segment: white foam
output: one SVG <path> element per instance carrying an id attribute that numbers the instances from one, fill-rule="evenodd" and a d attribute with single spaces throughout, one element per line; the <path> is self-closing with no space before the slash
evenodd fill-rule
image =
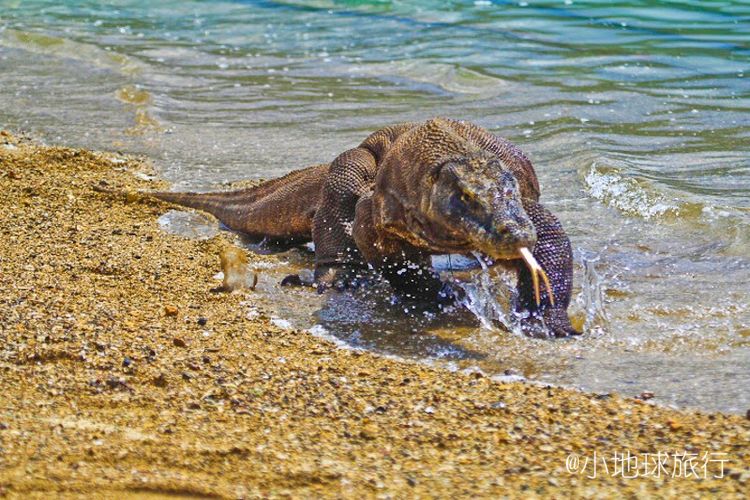
<path id="1" fill-rule="evenodd" d="M 290 321 L 280 318 L 276 317 L 272 317 L 270 321 L 271 321 L 271 323 L 279 328 L 289 330 L 293 329 L 293 326 Z"/>
<path id="2" fill-rule="evenodd" d="M 668 213 L 679 214 L 679 206 L 669 202 L 661 195 L 647 189 L 635 179 L 625 177 L 616 169 L 603 170 L 594 163 L 584 179 L 591 196 L 615 208 L 632 215 L 637 215 L 647 219 L 662 216 Z"/>

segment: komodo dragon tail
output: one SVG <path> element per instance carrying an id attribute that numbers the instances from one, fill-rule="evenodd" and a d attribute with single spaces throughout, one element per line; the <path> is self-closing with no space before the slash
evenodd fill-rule
<path id="1" fill-rule="evenodd" d="M 283 177 L 265 182 L 257 186 L 235 191 L 201 193 L 179 192 L 152 192 L 148 194 L 158 199 L 207 212 L 213 215 L 229 228 L 252 236 L 284 240 L 306 241 L 311 239 L 313 218 L 319 202 L 321 189 L 329 168 L 329 164 L 322 164 L 291 172 Z"/>

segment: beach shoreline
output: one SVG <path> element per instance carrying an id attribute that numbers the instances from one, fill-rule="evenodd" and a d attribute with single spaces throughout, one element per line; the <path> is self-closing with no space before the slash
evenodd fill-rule
<path id="1" fill-rule="evenodd" d="M 0 302 L 0 495 L 141 496 L 314 497 L 494 497 L 506 495 L 661 496 L 706 494 L 738 498 L 750 491 L 750 421 L 742 416 L 673 410 L 614 395 L 598 395 L 525 383 L 493 381 L 479 374 L 458 373 L 344 349 L 304 331 L 277 327 L 268 312 L 254 304 L 254 291 L 216 292 L 220 252 L 234 241 L 226 232 L 206 240 L 187 239 L 161 231 L 156 219 L 172 206 L 141 195 L 139 191 L 166 187 L 147 160 L 117 154 L 48 146 L 4 132 L 0 133 L 0 186 L 5 200 L 1 203 Z M 630 476 L 612 469 L 621 453 L 644 457 L 666 453 L 671 457 L 663 472 Z M 679 454 L 696 455 L 697 478 L 676 466 Z"/>

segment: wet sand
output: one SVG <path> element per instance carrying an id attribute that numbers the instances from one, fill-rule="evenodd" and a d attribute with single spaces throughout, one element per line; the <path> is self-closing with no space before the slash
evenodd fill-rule
<path id="1" fill-rule="evenodd" d="M 136 190 L 164 187 L 146 161 L 112 154 L 43 146 L 4 133 L 0 137 L 0 289 L 0 496 L 133 496 L 306 497 L 462 497 L 602 495 L 667 496 L 681 494 L 741 497 L 750 491 L 750 421 L 741 416 L 677 411 L 614 395 L 595 395 L 522 383 L 500 383 L 475 374 L 456 373 L 340 349 L 306 332 L 278 328 L 254 302 L 254 291 L 216 292 L 220 251 L 233 241 L 229 233 L 204 241 L 184 239 L 161 231 L 156 219 L 171 206 L 139 195 Z M 615 453 L 641 457 L 636 471 L 618 472 Z M 671 455 L 659 474 L 643 466 L 644 452 L 646 463 L 659 452 Z M 671 454 L 684 452 L 698 457 L 682 469 Z"/>

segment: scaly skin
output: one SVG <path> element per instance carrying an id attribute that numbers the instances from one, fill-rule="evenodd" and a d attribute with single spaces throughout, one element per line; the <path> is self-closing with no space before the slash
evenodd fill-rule
<path id="1" fill-rule="evenodd" d="M 567 315 L 572 286 L 572 255 L 570 243 L 557 219 L 539 203 L 540 188 L 532 164 L 517 147 L 473 124 L 437 117 L 423 123 L 407 123 L 386 127 L 372 134 L 357 147 L 340 154 L 332 163 L 313 166 L 245 190 L 214 193 L 154 193 L 158 198 L 210 212 L 230 228 L 253 236 L 300 243 L 312 240 L 315 244 L 315 279 L 320 289 L 352 283 L 367 264 L 377 269 L 392 286 L 408 296 L 436 298 L 445 291 L 435 271 L 430 268 L 430 255 L 451 253 L 468 254 L 479 252 L 497 264 L 519 270 L 517 311 L 523 314 L 522 328 L 535 335 L 544 329 L 559 337 L 577 334 Z M 551 280 L 554 303 L 544 290 L 537 305 L 530 273 L 520 259 L 519 248 L 528 247 Z"/>

